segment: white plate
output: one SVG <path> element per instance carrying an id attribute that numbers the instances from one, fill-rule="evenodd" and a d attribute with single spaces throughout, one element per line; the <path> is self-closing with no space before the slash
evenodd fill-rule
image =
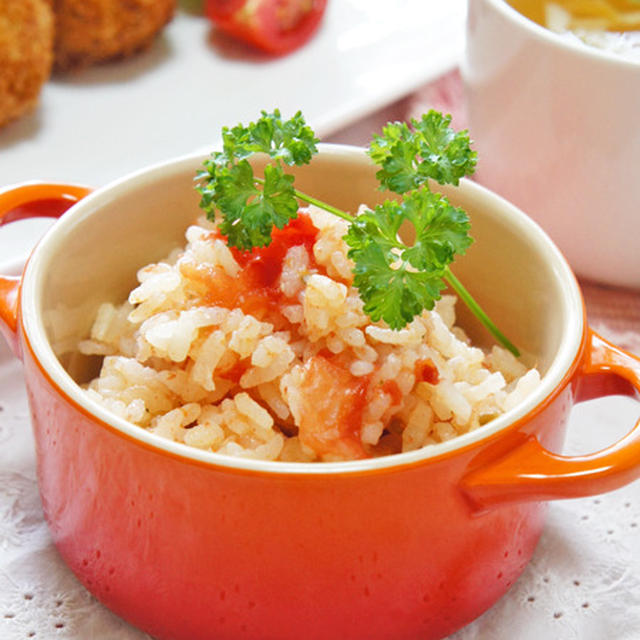
<path id="1" fill-rule="evenodd" d="M 53 78 L 44 88 L 37 111 L 0 130 L 0 185 L 35 179 L 70 181 L 97 186 L 144 166 L 216 143 L 222 127 L 257 118 L 261 109 L 279 108 L 288 117 L 300 108 L 319 135 L 326 135 L 389 103 L 455 66 L 463 53 L 466 0 L 329 0 L 326 15 L 317 36 L 296 52 L 276 59 L 260 55 L 215 30 L 206 18 L 180 10 L 150 51 L 131 59 Z"/>

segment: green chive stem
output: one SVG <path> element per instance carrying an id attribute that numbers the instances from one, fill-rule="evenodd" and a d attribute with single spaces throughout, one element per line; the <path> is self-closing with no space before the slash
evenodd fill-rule
<path id="1" fill-rule="evenodd" d="M 294 190 L 296 197 L 308 203 L 319 207 L 349 222 L 354 222 L 355 217 L 331 205 L 297 190 Z"/>
<path id="2" fill-rule="evenodd" d="M 354 222 L 355 217 L 327 203 L 315 198 L 295 189 L 294 188 L 294 193 L 297 198 L 303 201 L 323 209 L 349 222 Z M 258 183 L 264 185 L 264 179 L 256 177 L 253 179 Z"/>
<path id="3" fill-rule="evenodd" d="M 447 266 L 444 278 L 467 306 L 478 319 L 499 342 L 515 356 L 519 357 L 520 353 L 513 343 L 511 343 L 497 327 L 458 279 L 455 276 Z"/>

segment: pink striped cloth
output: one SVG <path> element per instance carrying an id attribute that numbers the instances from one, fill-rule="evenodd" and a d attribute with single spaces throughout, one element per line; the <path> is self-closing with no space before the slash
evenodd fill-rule
<path id="1" fill-rule="evenodd" d="M 368 144 L 372 134 L 379 131 L 384 124 L 391 120 L 404 120 L 419 116 L 430 108 L 434 108 L 452 115 L 452 123 L 455 128 L 465 128 L 467 124 L 463 88 L 458 69 L 453 71 L 422 87 L 409 96 L 386 107 L 326 138 L 326 141 L 362 145 Z M 580 280 L 586 305 L 589 324 L 602 335 L 620 346 L 640 356 L 640 290 L 623 289 L 588 281 Z"/>

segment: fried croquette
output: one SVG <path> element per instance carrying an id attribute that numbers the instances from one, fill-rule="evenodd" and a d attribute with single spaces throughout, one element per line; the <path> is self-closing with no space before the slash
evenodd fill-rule
<path id="1" fill-rule="evenodd" d="M 49 77 L 52 64 L 53 35 L 54 23 L 51 9 L 45 0 L 0 0 L 0 127 L 33 108 L 38 99 L 42 85 Z"/>
<path id="2" fill-rule="evenodd" d="M 54 69 L 61 71 L 127 57 L 148 47 L 158 33 L 172 18 L 175 8 L 175 0 L 49 0 L 52 4 L 55 16 L 56 30 L 54 49 Z"/>

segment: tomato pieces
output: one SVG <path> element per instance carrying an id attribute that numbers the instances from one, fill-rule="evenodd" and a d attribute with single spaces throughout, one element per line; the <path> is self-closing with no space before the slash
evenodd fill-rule
<path id="1" fill-rule="evenodd" d="M 438 384 L 439 378 L 439 373 L 437 367 L 430 358 L 426 359 L 417 360 L 414 367 L 415 376 L 417 382 L 423 381 L 433 385 Z"/>
<path id="2" fill-rule="evenodd" d="M 231 250 L 236 260 L 250 279 L 255 288 L 274 286 L 282 270 L 282 264 L 288 250 L 295 246 L 305 246 L 311 260 L 313 257 L 313 246 L 316 240 L 318 231 L 307 214 L 299 213 L 297 217 L 292 220 L 282 229 L 273 228 L 271 243 L 267 246 L 255 248 L 249 251 L 242 251 L 232 246 Z"/>
<path id="3" fill-rule="evenodd" d="M 299 433 L 300 441 L 309 446 L 321 455 L 329 454 L 350 459 L 367 457 L 360 439 L 360 432 L 366 402 L 369 380 L 367 376 L 357 378 L 351 375 L 349 371 L 321 355 L 316 355 L 305 362 L 303 379 L 300 388 L 301 401 Z"/>
<path id="4" fill-rule="evenodd" d="M 319 26 L 328 0 L 206 0 L 206 14 L 221 30 L 254 46 L 268 53 L 279 55 L 291 52 L 304 44 L 315 32 Z"/>
<path id="5" fill-rule="evenodd" d="M 250 314 L 259 320 L 272 323 L 277 331 L 289 328 L 289 323 L 282 314 L 282 304 L 286 302 L 278 284 L 284 258 L 291 247 L 302 246 L 306 248 L 311 266 L 317 266 L 313 258 L 313 248 L 318 232 L 307 213 L 299 213 L 297 218 L 293 219 L 282 229 L 273 229 L 271 244 L 245 252 L 231 246 L 232 253 L 241 270 L 236 277 L 232 277 L 225 272 L 223 268 L 204 263 L 183 262 L 180 267 L 182 274 L 187 278 L 199 284 L 203 292 L 200 299 L 201 303 L 211 306 L 219 306 L 231 309 L 240 308 L 246 314 Z M 225 238 L 217 230 L 211 233 L 212 238 Z"/>

